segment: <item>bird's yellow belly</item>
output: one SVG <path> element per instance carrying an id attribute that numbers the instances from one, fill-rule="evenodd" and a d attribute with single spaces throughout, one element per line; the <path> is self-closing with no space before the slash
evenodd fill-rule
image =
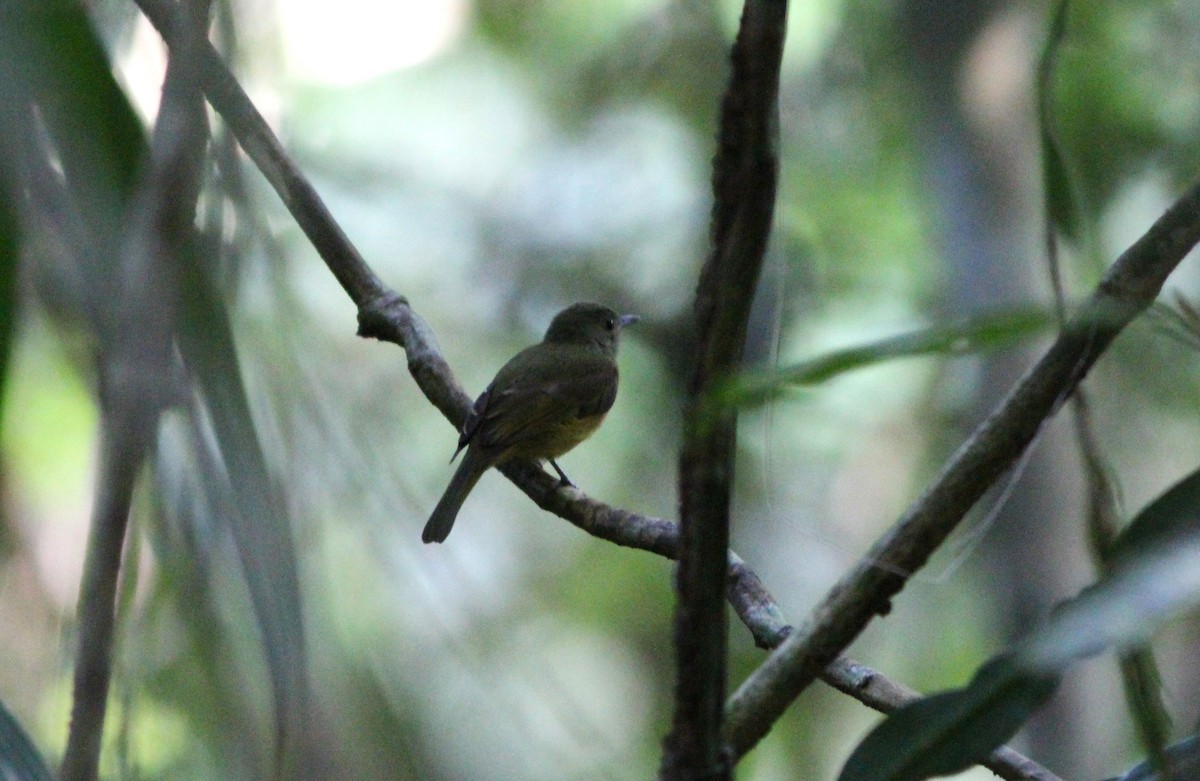
<path id="1" fill-rule="evenodd" d="M 539 433 L 537 437 L 518 444 L 507 453 L 504 460 L 520 457 L 540 459 L 554 459 L 566 453 L 586 439 L 597 429 L 604 419 L 605 414 L 570 419 L 558 424 L 547 431 Z"/>

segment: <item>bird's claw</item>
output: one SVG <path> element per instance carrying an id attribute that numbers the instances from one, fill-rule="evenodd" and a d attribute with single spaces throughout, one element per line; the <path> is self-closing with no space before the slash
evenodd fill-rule
<path id="1" fill-rule="evenodd" d="M 576 485 L 569 479 L 565 473 L 557 464 L 553 459 L 549 459 L 550 464 L 558 475 L 560 479 L 557 489 L 567 487 L 574 488 L 578 490 Z"/>

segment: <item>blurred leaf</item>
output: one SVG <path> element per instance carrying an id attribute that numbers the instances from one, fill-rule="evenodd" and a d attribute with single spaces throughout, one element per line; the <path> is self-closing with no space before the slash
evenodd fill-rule
<path id="1" fill-rule="evenodd" d="M 12 353 L 15 322 L 18 264 L 20 253 L 20 227 L 18 223 L 20 191 L 17 185 L 14 154 L 7 143 L 0 142 L 0 423 L 3 423 L 3 403 L 7 395 L 6 391 L 9 362 Z M 9 34 L 0 29 L 0 138 L 13 132 L 13 112 L 19 110 L 14 94 L 9 72 L 11 66 L 8 58 L 3 52 Z M 4 16 L 0 11 L 0 25 L 4 24 Z"/>
<path id="2" fill-rule="evenodd" d="M 1021 644 L 1017 660 L 1031 670 L 1054 673 L 1077 660 L 1111 648 L 1135 649 L 1122 660 L 1122 671 L 1138 689 L 1135 714 L 1149 751 L 1156 754 L 1169 731 L 1169 723 L 1158 693 L 1157 671 L 1148 649 L 1141 647 L 1161 624 L 1179 612 L 1200 606 L 1200 470 L 1186 477 L 1144 508 L 1112 545 L 1108 562 L 1111 568 L 1102 580 L 1056 610 L 1047 625 Z"/>
<path id="3" fill-rule="evenodd" d="M 1054 110 L 1053 85 L 1058 52 L 1066 38 L 1069 0 L 1060 0 L 1054 10 L 1049 33 L 1039 60 L 1037 85 L 1038 97 L 1038 117 L 1042 162 L 1044 193 L 1049 223 L 1056 233 L 1074 242 L 1080 238 L 1082 221 L 1077 197 L 1072 188 L 1072 182 L 1057 134 Z"/>
<path id="4" fill-rule="evenodd" d="M 1110 781 L 1192 781 L 1200 776 L 1200 736 L 1192 736 L 1166 748 L 1164 754 L 1170 767 L 1170 772 L 1164 776 L 1149 762 L 1143 762 L 1118 778 L 1110 779 Z"/>
<path id="5" fill-rule="evenodd" d="M 1106 555 L 1109 562 L 1115 566 L 1135 558 L 1140 552 L 1173 545 L 1176 540 L 1185 541 L 1200 534 L 1200 473 L 1199 469 L 1180 481 L 1143 509 L 1111 545 Z M 1164 758 L 1163 748 L 1170 735 L 1170 716 L 1162 700 L 1161 679 L 1152 651 L 1149 647 L 1139 647 L 1122 656 L 1120 662 L 1123 679 L 1142 741 L 1155 766 Z"/>
<path id="6" fill-rule="evenodd" d="M 1161 675 L 1151 646 L 1139 646 L 1121 655 L 1119 664 L 1127 700 L 1143 746 L 1155 767 L 1161 767 L 1165 758 L 1164 750 L 1171 733 L 1171 719 L 1163 699 Z"/>
<path id="7" fill-rule="evenodd" d="M 0 77 L 10 81 L 23 103 L 36 103 L 76 210 L 87 226 L 86 251 L 79 247 L 75 272 L 87 282 L 89 315 L 95 318 L 128 306 L 127 297 L 118 294 L 121 277 L 115 266 L 125 224 L 124 216 L 147 145 L 142 128 L 115 80 L 83 7 L 69 0 L 6 3 L 0 11 Z M 297 726 L 305 716 L 306 670 L 295 555 L 280 496 L 269 478 L 240 378 L 232 336 L 223 307 L 196 258 L 191 258 L 180 347 L 204 392 L 225 472 L 235 498 L 229 520 L 265 648 L 275 702 L 278 760 L 299 740 Z M 29 148 L 42 148 L 36 139 Z"/>
<path id="8" fill-rule="evenodd" d="M 82 5 L 68 0 L 22 0 L 4 3 L 0 12 L 0 77 L 7 81 L 11 96 L 36 104 L 77 206 L 100 247 L 114 248 L 122 233 L 125 204 L 133 190 L 140 163 L 147 151 L 146 139 L 136 115 L 113 76 L 103 48 Z M 110 260 L 114 252 L 101 253 Z"/>
<path id="9" fill-rule="evenodd" d="M 26 171 L 31 208 L 40 207 L 48 232 L 64 232 L 65 222 L 78 219 L 82 234 L 66 245 L 66 255 L 89 297 L 77 305 L 100 339 L 102 424 L 101 451 L 77 613 L 79 628 L 71 718 L 62 770 L 63 778 L 87 778 L 96 774 L 110 683 L 115 591 L 133 486 L 160 409 L 153 396 L 162 374 L 157 357 L 170 354 L 166 329 L 153 315 L 166 310 L 160 298 L 147 295 L 154 286 L 143 270 L 153 262 L 143 243 L 142 225 L 130 224 L 128 207 L 147 144 L 138 121 L 114 78 L 102 46 L 82 5 L 66 0 L 14 0 L 0 9 L 0 77 L 6 82 L 3 99 L 15 99 L 4 115 L 4 133 Z M 43 190 L 67 191 L 70 205 L 55 215 L 31 194 Z M 127 252 L 120 251 L 127 237 L 131 243 Z"/>
<path id="10" fill-rule="evenodd" d="M 1167 334 L 1193 349 L 1200 349 L 1200 313 L 1179 290 L 1173 291 L 1171 303 L 1156 301 L 1148 312 L 1154 324 Z"/>
<path id="11" fill-rule="evenodd" d="M 0 163 L 0 423 L 3 423 L 3 402 L 6 397 L 7 375 L 14 339 L 18 267 L 20 244 L 15 204 L 11 200 L 13 189 L 6 185 L 2 163 Z"/>
<path id="12" fill-rule="evenodd" d="M 297 558 L 283 499 L 269 472 L 258 438 L 236 357 L 237 352 L 227 314 L 196 252 L 184 258 L 183 289 L 187 291 L 182 312 L 181 349 L 202 390 L 232 493 L 229 521 L 263 639 L 273 691 L 277 731 L 276 760 L 287 764 L 296 760 L 291 751 L 302 748 L 308 696 L 307 669 Z"/>
<path id="13" fill-rule="evenodd" d="M 1145 551 L 1180 540 L 1200 535 L 1200 468 L 1179 481 L 1141 510 L 1114 541 L 1109 552 L 1111 559 L 1115 565 Z"/>
<path id="14" fill-rule="evenodd" d="M 1172 8 L 1150 0 L 1128 0 L 1118 3 L 1075 3 L 1071 15 L 1071 43 L 1059 50 L 1057 111 L 1062 120 L 1058 127 L 1059 136 L 1071 152 L 1072 169 L 1084 201 L 1097 212 L 1150 166 L 1176 179 L 1194 176 L 1197 146 L 1197 112 L 1180 104 L 1191 99 L 1187 86 L 1195 82 L 1191 64 L 1196 62 L 1195 8 L 1193 4 L 1173 4 Z"/>
<path id="15" fill-rule="evenodd" d="M 999 349 L 1052 329 L 1053 320 L 1049 313 L 1041 309 L 1031 308 L 978 316 L 955 324 L 930 327 L 908 334 L 888 338 L 861 346 L 836 350 L 792 366 L 765 372 L 747 372 L 739 375 L 717 392 L 720 403 L 748 406 L 760 404 L 796 386 L 816 385 L 850 371 L 901 358 L 940 354 L 957 355 Z"/>
<path id="16" fill-rule="evenodd" d="M 29 737 L 6 707 L 0 701 L 0 777 L 8 781 L 54 781 L 45 761 Z"/>
<path id="17" fill-rule="evenodd" d="M 1047 624 L 1023 643 L 1019 652 L 1021 661 L 1032 669 L 1053 672 L 1076 660 L 1097 654 L 1110 648 L 1128 648 L 1146 641 L 1161 624 L 1179 612 L 1200 605 L 1200 536 L 1195 505 L 1187 504 L 1186 509 L 1190 514 L 1190 528 L 1183 522 L 1168 524 L 1182 533 L 1149 540 L 1124 556 L 1102 580 L 1056 610 Z M 1150 508 L 1160 505 L 1157 500 Z"/>
<path id="18" fill-rule="evenodd" d="M 187 416 L 169 415 L 162 430 L 155 461 L 157 523 L 150 525 L 150 538 L 165 577 L 157 579 L 158 597 L 153 607 L 171 616 L 170 624 L 189 653 L 175 656 L 148 681 L 148 688 L 180 710 L 221 761 L 224 779 L 261 777 L 262 732 L 253 699 L 263 690 L 247 673 L 258 665 L 240 663 L 262 653 L 257 641 L 229 632 L 229 626 L 240 626 L 254 609 L 242 599 L 228 600 L 231 582 L 237 583 L 239 574 L 228 543 L 233 506 L 232 487 L 221 469 L 212 432 L 204 430 L 197 402 Z M 241 597 L 245 593 L 237 587 L 231 591 Z"/>
<path id="19" fill-rule="evenodd" d="M 981 668 L 968 687 L 927 697 L 898 709 L 868 735 L 851 754 L 839 777 L 839 781 L 914 781 L 959 772 L 981 761 L 1013 735 L 1057 688 L 1057 676 L 1031 673 L 1016 665 L 1011 657 L 1003 656 L 993 660 Z"/>
<path id="20" fill-rule="evenodd" d="M 1078 242 L 1081 232 L 1081 220 L 1072 189 L 1071 178 L 1061 151 L 1046 127 L 1041 128 L 1042 138 L 1042 160 L 1046 205 L 1049 221 L 1057 234 L 1066 238 L 1072 242 Z"/>
<path id="21" fill-rule="evenodd" d="M 120 335 L 121 314 L 132 309 L 119 273 L 121 243 L 127 231 L 128 208 L 142 164 L 149 152 L 146 135 L 127 97 L 116 82 L 102 44 L 83 5 L 69 0 L 15 0 L 0 4 L 0 99 L 7 109 L 0 113 L 0 145 L 13 166 L 10 172 L 27 190 L 27 242 L 39 242 L 31 263 L 37 286 L 58 321 L 84 327 L 92 335 L 105 326 Z"/>
<path id="22" fill-rule="evenodd" d="M 1183 609 L 1200 605 L 1200 475 L 1197 471 L 1149 504 L 1134 520 L 1115 544 L 1111 570 L 1095 585 L 1059 607 L 1044 626 L 1020 644 L 1015 652 L 989 661 L 966 689 L 930 696 L 898 710 L 868 735 L 848 760 L 839 781 L 913 781 L 956 772 L 985 759 L 988 754 L 1008 739 L 1053 692 L 1059 675 L 1073 662 L 1112 648 L 1129 648 L 1143 644 L 1164 621 Z"/>

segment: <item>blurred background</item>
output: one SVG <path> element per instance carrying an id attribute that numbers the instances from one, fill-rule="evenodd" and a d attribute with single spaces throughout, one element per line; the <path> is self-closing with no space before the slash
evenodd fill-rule
<path id="1" fill-rule="evenodd" d="M 299 620 L 265 629 L 249 599 L 256 578 L 206 482 L 206 421 L 168 411 L 138 488 L 121 598 L 112 708 L 102 770 L 110 778 L 260 778 L 270 765 L 274 738 L 269 669 L 280 630 L 305 649 L 311 712 L 306 738 L 318 775 L 343 778 L 632 779 L 653 776 L 671 716 L 671 563 L 591 538 L 538 508 L 494 472 L 482 479 L 445 546 L 422 546 L 419 531 L 450 476 L 456 433 L 415 388 L 398 347 L 356 339 L 355 309 L 274 194 L 213 117 L 212 172 L 200 206 L 237 348 L 228 363 L 245 385 L 258 443 L 284 500 L 291 547 L 273 550 L 297 569 Z M 428 321 L 457 377 L 472 396 L 567 303 L 591 299 L 643 317 L 622 343 L 622 390 L 604 428 L 560 463 L 587 495 L 636 512 L 674 519 L 676 458 L 692 293 L 705 254 L 715 119 L 740 6 L 728 0 L 241 1 L 215 3 L 214 41 L 367 262 Z M 782 180 L 773 240 L 750 329 L 749 362 L 785 366 L 826 352 L 1004 307 L 1049 306 L 1034 81 L 1051 11 L 1048 3 L 997 0 L 793 1 L 781 93 Z M 864 369 L 744 414 L 740 431 L 733 543 L 795 623 L 903 510 L 1030 362 L 1043 340 L 981 355 L 898 360 Z M 95 349 L 72 306 L 120 307 L 92 291 L 44 243 L 22 255 L 0 437 L 3 513 L 0 523 L 0 696 L 54 762 L 66 743 L 77 594 L 96 471 Z M 1054 87 L 1060 137 L 1088 230 L 1063 256 L 1067 297 L 1077 299 L 1200 171 L 1200 5 L 1186 0 L 1096 0 L 1072 5 Z M 1049 425 L 1033 451 L 851 650 L 851 655 L 924 692 L 963 685 L 978 665 L 1096 577 L 1085 531 L 1084 486 L 1073 430 L 1063 419 Z M 1142 318 L 1112 349 L 1089 380 L 1100 447 L 1128 515 L 1200 463 L 1197 349 L 1155 319 Z M 1112 777 L 1141 758 L 1111 656 L 1083 664 L 1015 744 L 1067 779 Z M 807 692 L 738 770 L 743 779 L 830 779 L 878 715 L 820 685 Z M 87 5 L 124 91 L 147 124 L 155 116 L 166 56 L 160 38 L 130 2 L 98 0 Z M 1181 734 L 1200 714 L 1200 625 L 1176 622 L 1157 642 L 1168 706 Z M 733 618 L 731 688 L 765 658 Z M 1195 301 L 1200 273 L 1191 261 L 1172 278 L 1172 293 Z"/>

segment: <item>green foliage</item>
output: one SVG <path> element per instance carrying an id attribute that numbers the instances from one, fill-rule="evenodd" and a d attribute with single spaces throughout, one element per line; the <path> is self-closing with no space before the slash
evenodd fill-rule
<path id="1" fill-rule="evenodd" d="M 1073 182 L 1059 141 L 1054 105 L 1054 81 L 1056 60 L 1067 36 L 1069 0 L 1060 0 L 1055 8 L 1048 36 L 1039 59 L 1037 86 L 1038 123 L 1041 146 L 1044 194 L 1050 225 L 1057 234 L 1077 243 L 1081 237 L 1082 221 L 1077 198 L 1073 190 Z"/>
<path id="2" fill-rule="evenodd" d="M 1170 546 L 1195 534 L 1198 527 L 1196 517 L 1200 512 L 1200 469 L 1181 480 L 1140 512 L 1106 552 L 1106 559 L 1117 566 L 1137 557 L 1140 552 Z M 1149 756 L 1149 763 L 1160 769 L 1167 756 L 1164 746 L 1171 733 L 1170 717 L 1163 703 L 1161 675 L 1151 648 L 1146 646 L 1137 648 L 1121 658 L 1121 671 L 1131 698 L 1132 713 Z"/>
<path id="3" fill-rule="evenodd" d="M 304 747 L 303 733 L 307 716 L 308 678 L 297 559 L 283 496 L 271 478 L 254 423 L 236 357 L 237 353 L 227 314 L 213 284 L 211 272 L 201 266 L 198 253 L 186 253 L 183 287 L 186 292 L 180 338 L 181 349 L 203 392 L 223 467 L 219 469 L 214 461 L 203 464 L 198 487 L 208 496 L 210 507 L 220 507 L 231 529 L 266 653 L 274 703 L 278 759 L 296 762 L 297 755 L 287 755 Z"/>
<path id="4" fill-rule="evenodd" d="M 1195 473 L 1151 503 L 1131 522 L 1128 533 L 1118 538 L 1110 571 L 1098 583 L 1058 609 L 1050 622 L 1025 644 L 1024 657 L 1035 667 L 1051 669 L 1113 647 L 1129 647 L 1145 640 L 1169 617 L 1200 602 L 1200 507 Z"/>
<path id="5" fill-rule="evenodd" d="M 1115 566 L 1146 551 L 1172 545 L 1181 540 L 1185 540 L 1200 529 L 1197 516 L 1200 512 L 1200 469 L 1181 479 L 1140 511 L 1130 522 L 1113 543 L 1107 555 Z"/>
<path id="6" fill-rule="evenodd" d="M 179 352 L 201 387 L 206 408 L 189 410 L 210 423 L 221 459 L 207 461 L 193 489 L 207 490 L 214 515 L 230 525 L 268 661 L 281 753 L 303 743 L 299 736 L 306 711 L 307 675 L 295 554 L 282 498 L 269 476 L 241 380 L 227 312 L 196 244 L 182 235 L 153 262 L 137 256 L 128 261 L 119 249 L 137 220 L 127 212 L 147 151 L 146 136 L 124 92 L 117 86 L 103 48 L 81 6 L 68 2 L 6 4 L 0 31 L 0 78 L 7 96 L 37 106 L 50 144 L 63 170 L 61 191 L 39 144 L 38 130 L 29 112 L 7 111 L 5 129 L 22 155 L 32 162 L 38 197 L 57 198 L 67 225 L 78 224 L 78 232 L 63 235 L 63 258 L 77 287 L 66 301 L 71 319 L 88 324 L 98 337 L 99 361 L 111 360 L 131 328 L 137 328 L 147 308 L 182 301 L 183 327 L 179 335 Z M 138 271 L 144 261 L 161 264 L 153 270 L 179 287 L 149 290 L 163 299 L 145 300 Z M 162 266 L 184 257 L 189 273 L 184 277 L 168 274 Z M 10 252 L 0 257 L 5 285 L 15 278 Z M 167 386 L 175 378 L 165 375 L 145 380 Z M 9 239 L 13 232 L 0 229 L 0 238 Z M 6 333 L 11 309 L 4 307 Z M 203 610 L 190 615 L 202 624 Z M 217 518 L 204 519 L 211 529 Z M 225 495 L 214 484 L 225 484 Z"/>
<path id="7" fill-rule="evenodd" d="M 1165 705 L 1161 674 L 1153 650 L 1149 645 L 1137 646 L 1120 654 L 1118 660 L 1130 713 L 1136 725 L 1141 742 L 1154 765 L 1161 766 L 1167 741 L 1170 737 L 1172 725 L 1170 715 Z"/>
<path id="8" fill-rule="evenodd" d="M 13 191 L 6 180 L 3 163 L 0 163 L 0 424 L 4 418 L 4 407 L 10 359 L 13 349 L 16 324 L 18 264 L 20 254 L 20 246 Z"/>
<path id="9" fill-rule="evenodd" d="M 95 241 L 112 252 L 123 224 L 125 203 L 133 188 L 145 151 L 145 135 L 133 109 L 115 80 L 102 47 L 83 8 L 69 0 L 22 0 L 5 4 L 0 21 L 0 80 L 8 98 L 20 101 L 19 105 L 36 102 L 63 168 L 66 182 Z M 11 121 L 31 122 L 31 115 L 10 110 L 6 118 Z M 7 132 L 17 132 L 18 128 L 8 127 Z"/>
<path id="10" fill-rule="evenodd" d="M 1052 325 L 1052 317 L 1038 308 L 986 314 L 948 325 L 936 326 L 855 347 L 832 351 L 792 366 L 764 372 L 749 372 L 739 375 L 716 393 L 716 400 L 720 403 L 748 407 L 758 405 L 797 387 L 817 385 L 851 371 L 902 358 L 935 355 L 961 355 L 997 350 L 1048 331 Z"/>
<path id="11" fill-rule="evenodd" d="M 867 736 L 848 760 L 839 781 L 916 781 L 961 770 L 984 760 L 988 754 L 1008 739 L 1053 692 L 1059 675 L 1074 662 L 1108 650 L 1140 646 L 1168 619 L 1200 603 L 1200 470 L 1145 507 L 1119 541 L 1111 570 L 1096 584 L 1059 607 L 1043 626 L 1016 646 L 1013 652 L 988 661 L 965 689 L 930 696 L 898 710 Z"/>
<path id="12" fill-rule="evenodd" d="M 244 200 L 210 186 L 204 204 L 242 242 L 234 284 L 219 291 L 212 270 L 231 249 L 215 238 L 187 251 L 178 346 L 188 384 L 154 452 L 150 566 L 129 602 L 117 673 L 129 679 L 134 765 L 144 723 L 167 711 L 186 727 L 159 747 L 172 777 L 262 777 L 270 760 L 272 718 L 296 731 L 310 676 L 327 759 L 346 777 L 472 776 L 453 743 L 504 729 L 503 742 L 529 745 L 506 777 L 571 777 L 553 765 L 589 751 L 652 764 L 671 695 L 668 645 L 669 565 L 642 554 L 597 548 L 492 480 L 471 533 L 450 551 L 414 553 L 417 527 L 430 508 L 430 462 L 441 470 L 454 437 L 412 388 L 395 351 L 353 342 L 353 312 L 286 216 L 253 170 Z M 564 466 L 590 494 L 639 510 L 674 513 L 670 474 L 691 282 L 702 256 L 711 138 L 736 4 L 487 2 L 473 6 L 460 37 L 430 61 L 356 86 L 310 87 L 274 71 L 275 32 L 255 23 L 252 44 L 233 57 L 273 99 L 262 105 L 353 239 L 429 320 L 468 387 L 544 323 L 543 312 L 583 296 L 631 303 L 647 320 L 621 370 L 646 385 L 621 399 L 602 440 Z M 735 378 L 719 401 L 749 408 L 864 368 L 916 356 L 988 355 L 1051 332 L 1049 312 L 1022 308 L 946 325 L 928 313 L 948 278 L 930 235 L 939 218 L 928 181 L 928 100 L 909 66 L 913 42 L 898 20 L 904 5 L 821 0 L 801 56 L 785 60 L 780 152 L 784 160 L 775 234 L 778 309 L 753 328 L 761 356 L 782 345 L 784 368 Z M 17 200 L 0 201 L 0 387 L 16 501 L 39 507 L 17 526 L 16 543 L 69 516 L 87 494 L 61 475 L 87 469 L 85 443 L 65 454 L 62 431 L 80 441 L 92 431 L 85 381 L 95 370 L 96 320 L 115 321 L 128 304 L 113 271 L 146 138 L 79 3 L 15 0 L 0 11 L 0 111 L 39 95 L 57 183 L 81 219 L 52 223 L 70 254 L 34 248 L 28 310 L 86 336 L 68 347 L 76 373 L 64 380 L 38 321 L 16 328 Z M 1085 205 L 1099 232 L 1114 230 L 1103 209 L 1150 170 L 1192 176 L 1200 137 L 1194 106 L 1197 3 L 1111 0 L 1070 5 L 1060 2 L 1041 56 L 1038 102 L 1045 192 L 1055 231 L 1076 236 Z M 933 371 L 920 399 L 893 387 L 882 404 L 841 393 L 850 383 L 819 388 L 843 406 L 814 426 L 801 415 L 768 414 L 762 470 L 788 476 L 763 490 L 752 467 L 737 491 L 737 546 L 792 612 L 835 575 L 840 560 L 780 548 L 810 515 L 847 550 L 865 541 L 830 515 L 832 483 L 882 517 L 872 492 L 853 490 L 857 460 L 891 502 L 939 451 L 948 396 L 960 403 L 978 362 L 964 361 L 963 372 Z M 976 684 L 926 705 L 935 758 L 894 741 L 906 770 L 962 764 L 965 747 L 979 754 L 1033 710 L 1049 679 L 998 661 L 980 671 Z M 1194 412 L 1194 363 L 1141 333 L 1106 364 L 1130 373 L 1134 407 L 1182 440 Z M 573 705 L 539 703 L 547 627 L 565 628 L 582 644 L 599 637 L 615 671 L 568 666 L 579 701 L 597 702 L 587 686 L 637 692 L 640 706 L 587 721 Z M 751 760 L 772 775 L 800 765 L 820 775 L 837 754 L 828 750 L 865 711 L 852 702 L 815 729 L 802 703 Z M 1099 603 L 1063 611 L 1076 622 L 1047 653 L 1054 671 L 1096 648 L 1080 642 L 1114 605 L 1158 622 L 1158 575 L 1124 591 L 1098 585 Z M 938 662 L 896 660 L 886 671 L 913 683 L 971 654 L 952 638 L 990 624 L 985 598 L 971 598 L 966 620 L 931 640 Z M 1195 487 L 1140 514 L 1117 547 L 1144 563 L 1142 537 L 1180 540 Z M 31 114 L 2 113 L 4 159 L 28 138 Z M 882 318 L 938 325 L 863 344 Z M 1120 610 L 1104 647 L 1125 646 L 1143 636 Z M 543 737 L 545 723 L 578 719 L 579 744 Z M 246 9 L 222 2 L 221 41 L 233 40 Z M 353 551 L 324 571 L 330 533 L 355 540 Z M 633 736 L 612 752 L 593 736 L 617 721 Z M 1119 472 L 1125 485 L 1139 485 L 1166 446 L 1141 448 L 1151 466 Z M 855 344 L 796 363 L 790 345 Z M 1127 425 L 1146 441 L 1143 415 L 1112 415 L 1102 435 Z M 902 634 L 903 604 L 872 643 Z M 738 673 L 762 660 L 742 634 Z M 482 704 L 465 715 L 436 712 L 443 702 Z M 22 340 L 9 373 L 3 353 L 14 335 Z M 1170 605 L 1187 607 L 1186 585 L 1174 584 Z M 329 602 L 320 616 L 301 592 Z M 512 624 L 534 627 L 514 645 Z M 343 623 L 357 629 L 338 645 Z"/>
<path id="13" fill-rule="evenodd" d="M 864 739 L 846 762 L 838 781 L 919 781 L 935 776 L 956 773 L 977 763 L 1014 734 L 1036 709 L 1048 699 L 1057 686 L 1057 676 L 1025 670 L 1010 657 L 1003 656 L 986 663 L 965 689 L 938 694 L 919 700 L 897 710 Z"/>
<path id="14" fill-rule="evenodd" d="M 1077 190 L 1090 210 L 1102 210 L 1129 180 L 1149 169 L 1163 170 L 1177 182 L 1192 177 L 1200 150 L 1197 133 L 1200 117 L 1195 110 L 1194 96 L 1185 86 L 1194 82 L 1198 48 L 1192 29 L 1198 13 L 1195 3 L 1162 3 L 1155 0 L 1075 3 L 1071 10 L 1071 37 L 1057 54 L 1056 112 L 1060 138 L 1071 162 Z"/>
<path id="15" fill-rule="evenodd" d="M 31 740 L 8 709 L 0 701 L 0 776 L 9 781 L 52 781 L 54 777 L 48 768 L 46 763 Z"/>

